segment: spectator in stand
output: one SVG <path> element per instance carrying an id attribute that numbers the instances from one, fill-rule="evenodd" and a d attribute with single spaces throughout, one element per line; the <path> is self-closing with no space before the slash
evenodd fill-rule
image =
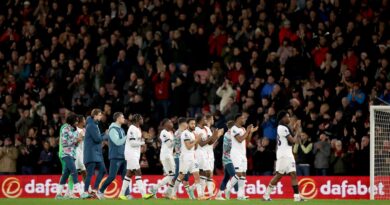
<path id="1" fill-rule="evenodd" d="M 334 175 L 345 175 L 347 171 L 347 166 L 346 164 L 348 159 L 347 155 L 343 150 L 342 142 L 340 140 L 336 140 L 338 141 L 335 141 L 335 150 L 334 148 L 332 155 L 331 153 L 330 162 L 331 168 Z"/>
<path id="2" fill-rule="evenodd" d="M 39 159 L 38 164 L 40 168 L 40 173 L 44 174 L 48 174 L 52 173 L 52 169 L 54 153 L 50 150 L 50 147 L 49 142 L 45 141 L 44 143 L 43 141 L 43 149 L 40 154 L 40 158 Z"/>
<path id="3" fill-rule="evenodd" d="M 369 143 L 369 138 L 368 136 L 364 136 L 361 140 L 361 143 L 356 143 L 357 152 L 356 155 L 356 163 L 357 165 L 356 170 L 358 175 L 361 176 L 369 176 L 370 158 L 369 148 L 370 149 Z"/>
<path id="4" fill-rule="evenodd" d="M 297 175 L 300 176 L 309 176 L 310 174 L 312 158 L 313 144 L 310 139 L 306 133 L 302 132 L 300 135 L 300 141 L 295 144 L 293 148 L 293 152 L 296 156 L 297 170 Z"/>
<path id="5" fill-rule="evenodd" d="M 18 151 L 16 147 L 14 145 L 10 137 L 6 137 L 4 141 L 0 148 L 0 165 L 1 163 L 0 170 L 0 174 L 5 175 L 16 174 L 16 164 L 18 156 Z"/>
<path id="6" fill-rule="evenodd" d="M 314 154 L 314 167 L 316 171 L 316 175 L 319 176 L 327 176 L 329 173 L 329 160 L 331 153 L 331 147 L 329 142 L 328 141 L 328 135 L 327 137 L 324 133 L 320 135 L 319 140 L 319 141 L 314 144 L 313 152 Z"/>
<path id="7" fill-rule="evenodd" d="M 235 94 L 231 84 L 229 80 L 225 79 L 224 83 L 217 89 L 217 94 L 221 99 L 219 107 L 219 110 L 224 110 L 227 108 L 225 108 L 228 103 L 230 98 L 233 97 L 234 97 Z"/>
<path id="8" fill-rule="evenodd" d="M 157 120 L 160 120 L 167 117 L 168 115 L 168 110 L 170 103 L 169 99 L 169 95 L 170 77 L 169 72 L 166 71 L 166 67 L 160 63 L 162 62 L 158 63 L 158 72 L 154 75 L 152 80 L 154 84 L 154 93 L 156 101 L 156 107 L 158 115 Z"/>
<path id="9" fill-rule="evenodd" d="M 277 125 L 275 113 L 275 109 L 272 107 L 270 107 L 264 115 L 264 119 L 262 124 L 263 136 L 271 141 L 276 141 L 276 129 L 275 129 Z"/>
<path id="10" fill-rule="evenodd" d="M 269 139 L 265 137 L 262 138 L 257 140 L 256 141 L 256 145 L 254 149 L 253 156 L 253 167 L 254 175 L 271 176 L 273 175 L 274 168 L 274 164 L 276 159 L 276 154 L 273 150 L 269 145 Z"/>

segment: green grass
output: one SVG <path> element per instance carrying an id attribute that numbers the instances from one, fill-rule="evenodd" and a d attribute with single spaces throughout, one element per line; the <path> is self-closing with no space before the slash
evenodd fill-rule
<path id="1" fill-rule="evenodd" d="M 262 204 L 279 205 L 289 205 L 298 204 L 290 200 L 286 200 L 276 199 L 270 202 L 265 202 L 258 200 L 239 201 L 235 200 L 221 201 L 217 201 L 213 200 L 209 201 L 183 200 L 177 200 L 175 201 L 162 199 L 140 200 L 131 200 L 127 201 L 113 200 L 65 200 L 43 199 L 0 199 L 0 205 L 44 205 L 48 204 L 63 205 L 258 205 Z M 303 204 L 308 205 L 330 205 L 361 205 L 365 204 L 382 205 L 390 205 L 390 200 L 384 201 L 354 200 L 310 200 L 306 202 L 303 202 Z"/>

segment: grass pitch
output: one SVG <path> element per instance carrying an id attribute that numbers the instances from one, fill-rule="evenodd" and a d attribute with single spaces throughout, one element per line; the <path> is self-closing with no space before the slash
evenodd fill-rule
<path id="1" fill-rule="evenodd" d="M 254 199 L 245 201 L 232 200 L 222 201 L 217 201 L 213 200 L 207 201 L 185 200 L 178 200 L 174 201 L 170 200 L 160 199 L 142 200 L 138 199 L 126 201 L 116 200 L 65 200 L 43 199 L 0 199 L 0 205 L 44 205 L 48 204 L 63 205 L 126 205 L 258 205 L 262 204 L 267 205 L 289 205 L 298 204 L 297 202 L 293 202 L 293 200 L 275 199 L 270 202 L 264 202 L 258 199 Z M 368 204 L 379 205 L 390 205 L 390 200 L 375 201 L 363 200 L 310 200 L 302 203 L 306 205 L 364 205 Z"/>

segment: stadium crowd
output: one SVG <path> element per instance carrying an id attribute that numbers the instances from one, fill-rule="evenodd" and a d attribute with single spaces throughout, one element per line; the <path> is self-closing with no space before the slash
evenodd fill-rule
<path id="1" fill-rule="evenodd" d="M 276 113 L 284 109 L 289 111 L 296 120 L 301 120 L 304 132 L 301 136 L 301 143 L 294 145 L 298 175 L 369 175 L 368 105 L 386 102 L 390 103 L 390 76 L 389 67 L 390 41 L 389 24 L 390 6 L 388 0 L 188 0 L 151 0 L 129 1 L 105 0 L 6 0 L 0 8 L 0 153 L 0 174 L 42 174 L 61 173 L 61 166 L 58 159 L 58 141 L 59 129 L 70 111 L 87 116 L 92 108 L 101 108 L 104 114 L 100 126 L 101 131 L 105 132 L 112 121 L 112 114 L 120 110 L 127 116 L 137 112 L 143 114 L 145 121 L 142 133 L 150 138 L 142 150 L 141 167 L 144 174 L 159 174 L 163 172 L 158 157 L 161 144 L 158 140 L 159 122 L 169 116 L 174 122 L 180 116 L 194 116 L 200 113 L 213 113 L 216 128 L 221 128 L 238 113 L 247 113 L 249 123 L 261 127 L 248 145 L 248 174 L 259 175 L 271 175 L 274 167 L 276 136 Z M 221 173 L 222 142 L 215 145 L 216 173 Z M 108 146 L 106 141 L 102 144 L 107 167 Z"/>

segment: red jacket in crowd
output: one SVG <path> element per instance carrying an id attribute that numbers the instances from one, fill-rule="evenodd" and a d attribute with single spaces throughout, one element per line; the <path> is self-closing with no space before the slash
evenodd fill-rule
<path id="1" fill-rule="evenodd" d="M 325 59 L 326 58 L 326 54 L 328 51 L 329 50 L 328 47 L 323 47 L 319 48 L 317 47 L 313 49 L 311 53 L 313 57 L 315 64 L 318 67 L 320 67 L 322 63 Z"/>
<path id="2" fill-rule="evenodd" d="M 281 28 L 280 32 L 279 33 L 279 43 L 282 44 L 284 39 L 288 39 L 291 42 L 296 42 L 294 41 L 298 40 L 298 36 L 293 32 L 290 29 L 286 28 Z"/>
<path id="3" fill-rule="evenodd" d="M 215 33 L 214 33 L 212 34 L 211 34 L 208 41 L 209 47 L 209 51 L 210 55 L 214 55 L 221 56 L 222 52 L 224 46 L 227 41 L 227 36 L 223 34 L 215 35 Z"/>
<path id="4" fill-rule="evenodd" d="M 170 76 L 168 72 L 164 72 L 162 73 L 158 73 L 154 74 L 152 81 L 153 81 L 154 87 L 154 91 L 155 99 L 158 100 L 165 100 L 169 99 L 169 90 L 170 80 Z"/>

